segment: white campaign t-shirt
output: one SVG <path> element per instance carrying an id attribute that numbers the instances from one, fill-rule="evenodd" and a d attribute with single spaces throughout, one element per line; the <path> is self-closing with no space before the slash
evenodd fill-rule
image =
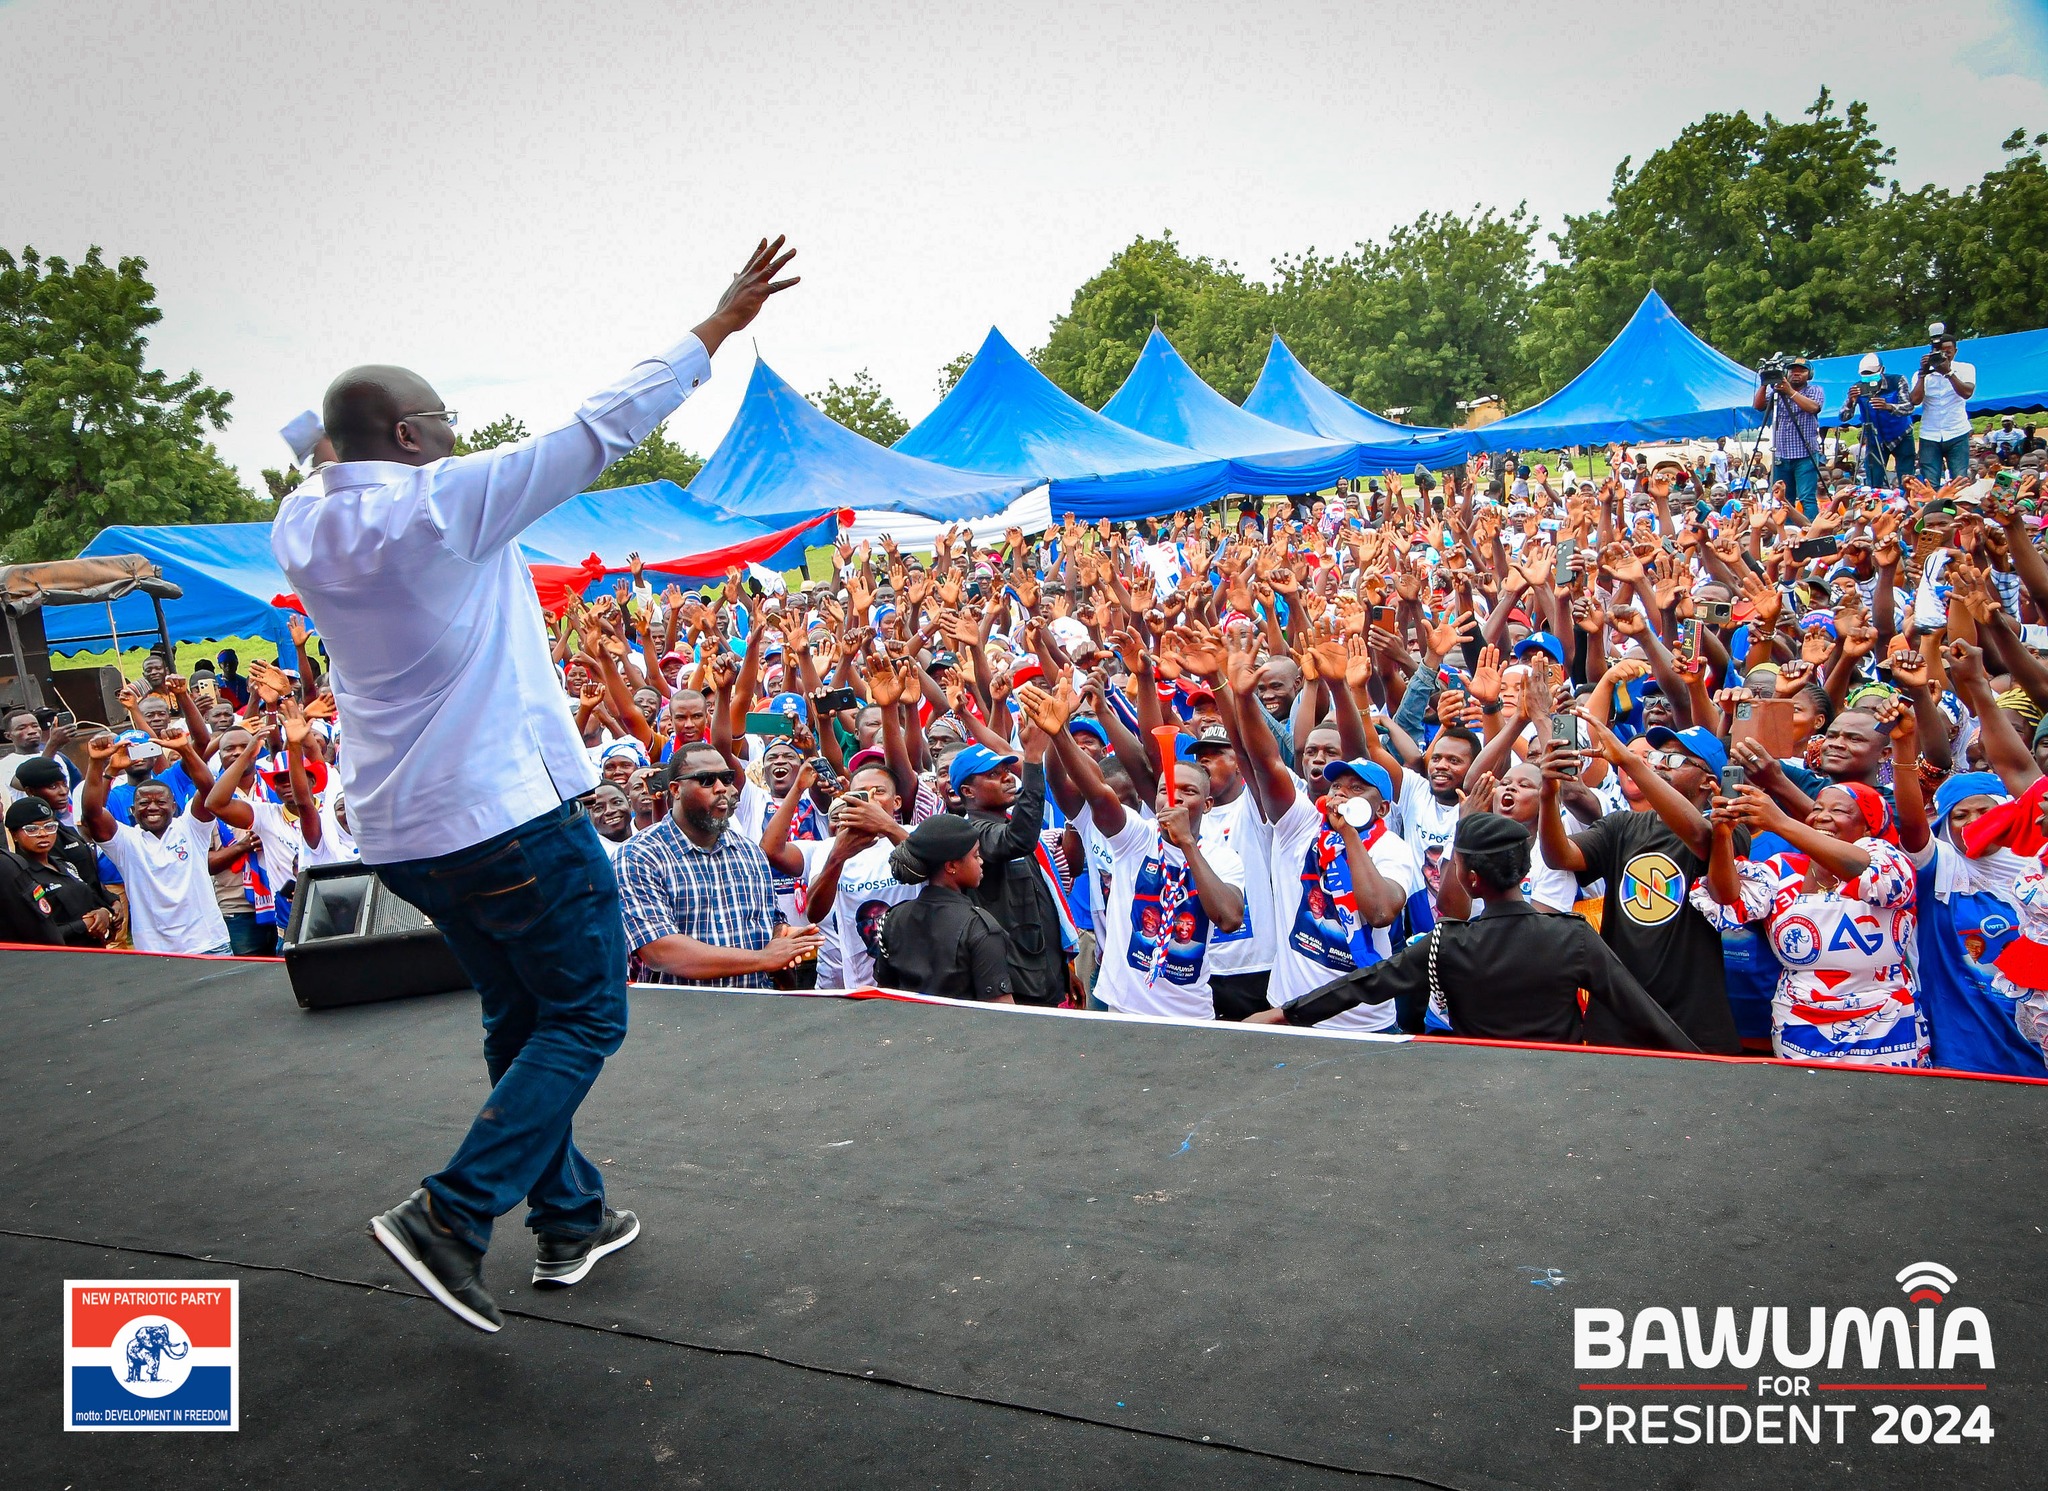
<path id="1" fill-rule="evenodd" d="M 137 951 L 203 954 L 225 946 L 230 939 L 206 865 L 213 824 L 195 819 L 189 810 L 173 819 L 161 837 L 117 821 L 113 838 L 98 846 L 120 872 L 128 894 L 131 936 Z"/>
<path id="2" fill-rule="evenodd" d="M 1394 829 L 1406 840 L 1427 889 L 1431 914 L 1436 915 L 1439 887 L 1457 825 L 1459 803 L 1443 804 L 1436 801 L 1425 772 L 1411 769 L 1403 772 L 1399 798 L 1399 817 Z"/>
<path id="3" fill-rule="evenodd" d="M 1106 840 L 1112 856 L 1111 883 L 1103 922 L 1097 931 L 1102 950 L 1095 996 L 1115 1011 L 1139 1014 L 1214 1019 L 1209 965 L 1212 924 L 1197 895 L 1192 870 L 1181 851 L 1165 840 L 1155 824 L 1127 811 L 1123 829 Z"/>
<path id="4" fill-rule="evenodd" d="M 1970 418 L 1966 401 L 1957 393 L 1948 377 L 1929 372 L 1922 381 L 1921 432 L 1922 439 L 1947 440 L 1969 433 Z M 1974 365 L 1957 361 L 1951 364 L 1951 371 L 1974 386 L 1977 377 Z"/>
<path id="5" fill-rule="evenodd" d="M 1270 850 L 1272 831 L 1258 813 L 1250 789 L 1244 789 L 1230 804 L 1212 804 L 1203 816 L 1199 837 L 1200 851 L 1221 879 L 1244 893 L 1244 923 L 1236 933 L 1213 932 L 1211 946 L 1211 976 L 1261 972 L 1272 968 L 1276 941 L 1271 891 Z"/>
<path id="6" fill-rule="evenodd" d="M 1080 810 L 1069 822 L 1079 833 L 1089 868 L 1089 907 L 1091 922 L 1097 931 L 1099 949 L 1103 945 L 1102 930 L 1107 907 L 1107 889 L 1113 877 L 1114 859 L 1107 840 L 1094 826 L 1092 805 L 1084 802 Z M 1150 823 L 1155 816 L 1150 809 L 1142 807 L 1136 813 Z M 1126 806 L 1127 816 L 1132 811 Z"/>
<path id="7" fill-rule="evenodd" d="M 883 837 L 868 848 L 853 855 L 841 867 L 832 907 L 821 924 L 825 939 L 819 955 L 819 988 L 860 988 L 874 985 L 876 938 L 883 918 L 891 906 L 916 898 L 922 887 L 897 881 L 888 863 L 896 844 Z M 814 881 L 831 849 L 830 841 L 803 845 L 808 883 Z"/>
<path id="8" fill-rule="evenodd" d="M 49 759 L 55 762 L 65 775 L 73 800 L 72 806 L 66 810 L 61 819 L 67 826 L 75 826 L 76 801 L 84 779 L 76 766 L 60 753 L 44 758 L 37 752 L 0 758 L 0 809 L 10 805 L 24 793 L 14 776 L 20 767 L 31 760 Z"/>
<path id="9" fill-rule="evenodd" d="M 1388 928 L 1361 929 L 1342 844 L 1334 832 L 1324 841 L 1325 822 L 1321 808 L 1298 783 L 1294 802 L 1274 826 L 1271 855 L 1272 882 L 1278 941 L 1268 995 L 1269 1004 L 1276 1008 L 1356 969 L 1363 951 L 1366 965 L 1392 955 L 1392 940 Z M 1421 882 L 1413 848 L 1381 821 L 1365 829 L 1368 856 L 1378 873 L 1400 889 L 1405 903 Z M 1394 1008 L 1392 1000 L 1361 1006 L 1324 1022 L 1319 1028 L 1385 1030 L 1394 1027 Z"/>

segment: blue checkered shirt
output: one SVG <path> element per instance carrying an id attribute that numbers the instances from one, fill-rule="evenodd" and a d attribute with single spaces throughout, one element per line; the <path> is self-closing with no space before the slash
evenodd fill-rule
<path id="1" fill-rule="evenodd" d="M 758 950 L 768 946 L 778 921 L 771 868 L 760 846 L 730 829 L 709 851 L 694 844 L 670 815 L 626 843 L 614 862 L 628 947 L 636 951 L 666 936 L 683 935 L 713 946 Z M 770 975 L 762 973 L 696 980 L 679 979 L 648 967 L 633 956 L 629 974 L 641 982 L 772 989 Z"/>
<path id="2" fill-rule="evenodd" d="M 1781 460 L 1809 457 L 1818 458 L 1820 451 L 1820 437 L 1817 413 L 1803 410 L 1788 397 L 1773 394 L 1772 447 L 1774 458 Z M 1822 388 L 1816 383 L 1810 382 L 1798 390 L 1803 396 L 1817 400 L 1823 399 Z"/>

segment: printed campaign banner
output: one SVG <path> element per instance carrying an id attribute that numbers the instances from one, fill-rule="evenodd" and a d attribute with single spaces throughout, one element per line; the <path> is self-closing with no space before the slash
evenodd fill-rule
<path id="1" fill-rule="evenodd" d="M 106 1432 L 184 1431 L 233 1431 L 239 1429 L 239 1294 L 236 1280 L 126 1280 L 66 1280 L 64 1320 L 64 1430 Z"/>

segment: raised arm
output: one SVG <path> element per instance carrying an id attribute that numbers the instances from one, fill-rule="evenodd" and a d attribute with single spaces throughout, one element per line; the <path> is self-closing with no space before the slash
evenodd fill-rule
<path id="1" fill-rule="evenodd" d="M 212 814 L 236 830 L 249 830 L 254 822 L 253 806 L 236 795 L 246 774 L 263 747 L 262 735 L 252 731 L 250 742 L 228 763 L 220 777 L 214 781 L 206 795 L 205 805 Z"/>
<path id="2" fill-rule="evenodd" d="M 708 316 L 681 343 L 660 356 L 637 364 L 619 381 L 590 398 L 565 425 L 534 438 L 439 462 L 428 491 L 428 512 L 453 551 L 477 562 L 515 540 L 532 522 L 585 490 L 603 469 L 630 451 L 710 376 L 709 358 L 725 338 L 749 324 L 770 296 L 798 282 L 777 277 L 793 256 L 780 238 L 759 245 Z"/>
<path id="3" fill-rule="evenodd" d="M 88 763 L 79 817 L 88 837 L 98 843 L 105 843 L 115 837 L 117 822 L 106 807 L 109 786 L 107 775 L 110 770 L 125 770 L 127 762 L 126 748 L 119 745 L 114 735 L 102 732 L 87 743 Z"/>

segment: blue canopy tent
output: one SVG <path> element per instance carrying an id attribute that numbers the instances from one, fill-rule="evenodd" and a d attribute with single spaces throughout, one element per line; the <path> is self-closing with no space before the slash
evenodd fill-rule
<path id="1" fill-rule="evenodd" d="M 1967 403 L 1972 414 L 2027 411 L 2048 408 L 2048 328 L 1958 341 L 1957 359 L 1975 366 L 1977 377 L 1976 391 Z M 1816 359 L 1812 364 L 1814 381 L 1821 385 L 1825 398 L 1820 424 L 1834 426 L 1849 387 L 1859 381 L 1858 365 L 1863 354 L 1855 353 Z M 1928 346 L 1922 344 L 1880 352 L 1886 370 L 1904 376 L 1910 383 Z"/>
<path id="2" fill-rule="evenodd" d="M 1291 494 L 1322 490 L 1355 471 L 1356 444 L 1331 441 L 1273 424 L 1238 407 L 1203 381 L 1155 325 L 1126 381 L 1100 411 L 1103 416 L 1156 439 L 1230 460 L 1230 490 L 1255 494 Z"/>
<path id="3" fill-rule="evenodd" d="M 282 656 L 293 651 L 284 615 L 271 600 L 290 588 L 271 556 L 269 524 L 245 523 L 151 527 L 116 526 L 102 530 L 81 552 L 81 557 L 140 553 L 183 589 L 182 597 L 162 601 L 167 628 L 174 639 L 195 640 L 245 636 L 260 637 L 276 645 Z M 108 609 L 100 606 L 48 607 L 42 614 L 51 651 L 64 654 L 107 647 Z M 154 614 L 149 597 L 134 593 L 111 604 L 114 630 L 141 643 L 155 636 Z"/>
<path id="4" fill-rule="evenodd" d="M 606 561 L 608 574 L 625 574 L 627 552 L 638 550 L 651 568 L 680 576 L 696 577 L 723 572 L 688 565 L 690 558 L 743 545 L 757 548 L 783 534 L 783 528 L 705 508 L 691 490 L 664 481 L 581 494 L 532 523 L 519 537 L 529 563 L 575 565 L 594 553 Z M 833 534 L 829 531 L 786 537 L 755 560 L 781 570 L 802 566 L 806 546 L 829 542 Z"/>
<path id="5" fill-rule="evenodd" d="M 656 574 L 680 579 L 717 577 L 729 563 L 761 562 L 780 570 L 801 567 L 807 545 L 831 541 L 831 522 L 782 528 L 704 511 L 675 483 L 661 482 L 579 495 L 543 517 L 521 534 L 522 549 L 539 582 L 571 579 L 584 594 L 609 589 L 610 581 L 627 573 L 626 553 L 638 549 Z M 271 555 L 268 523 L 106 528 L 93 538 L 80 557 L 135 553 L 148 558 L 185 591 L 182 597 L 163 601 L 166 623 L 173 638 L 191 641 L 232 637 L 261 637 L 289 656 L 291 645 L 284 612 L 275 602 L 293 589 Z M 49 644 L 59 654 L 108 646 L 92 637 L 106 631 L 107 612 L 99 606 L 51 607 L 44 612 Z M 114 627 L 141 640 L 155 632 L 150 598 L 136 593 L 112 604 Z"/>
<path id="6" fill-rule="evenodd" d="M 1418 462 L 1443 470 L 1468 458 L 1472 445 L 1466 432 L 1405 425 L 1365 409 L 1315 378 L 1275 333 L 1260 377 L 1241 407 L 1267 421 L 1303 433 L 1358 443 L 1353 474 L 1406 471 Z"/>
<path id="7" fill-rule="evenodd" d="M 934 411 L 896 443 L 897 452 L 967 471 L 997 471 L 1032 482 L 1050 482 L 1051 511 L 1085 519 L 1127 519 L 1168 513 L 1216 501 L 1231 491 L 1229 463 L 1140 433 L 1087 408 L 1054 385 L 992 328 L 968 369 Z"/>
<path id="8" fill-rule="evenodd" d="M 1016 501 L 1035 481 L 985 467 L 959 469 L 880 446 L 824 415 L 758 358 L 741 406 L 724 438 L 687 490 L 701 507 L 754 519 L 782 519 L 844 509 L 884 510 L 944 521 L 961 521 L 989 516 Z"/>
<path id="9" fill-rule="evenodd" d="M 1750 406 L 1757 384 L 1755 373 L 1722 354 L 1684 327 L 1654 290 L 1648 293 L 1625 327 L 1586 369 L 1552 396 L 1523 411 L 1470 432 L 1478 450 L 1547 450 L 1564 446 L 1734 435 L 1762 424 L 1764 415 Z"/>

